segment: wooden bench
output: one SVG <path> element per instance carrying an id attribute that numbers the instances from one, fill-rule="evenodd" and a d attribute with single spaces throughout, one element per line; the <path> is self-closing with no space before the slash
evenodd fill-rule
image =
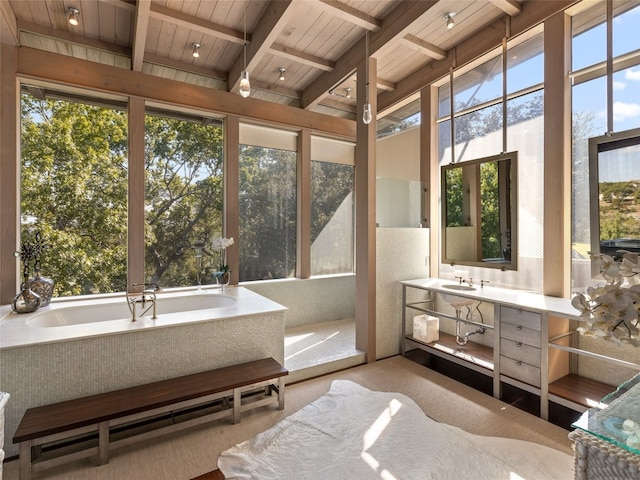
<path id="1" fill-rule="evenodd" d="M 25 413 L 13 437 L 13 442 L 19 444 L 20 480 L 28 480 L 32 473 L 78 459 L 95 456 L 99 466 L 109 462 L 109 451 L 129 444 L 232 415 L 234 424 L 239 422 L 241 412 L 277 402 L 280 410 L 284 408 L 285 377 L 289 372 L 271 357 L 241 364 L 57 403 L 28 409 Z M 60 444 L 69 438 L 85 444 L 81 449 L 44 459 L 43 445 Z M 125 426 L 135 426 L 143 419 L 156 419 L 162 425 L 135 429 L 131 428 L 126 436 L 121 433 Z M 196 408 L 201 408 L 201 412 L 192 413 Z M 181 414 L 184 419 L 176 420 Z"/>

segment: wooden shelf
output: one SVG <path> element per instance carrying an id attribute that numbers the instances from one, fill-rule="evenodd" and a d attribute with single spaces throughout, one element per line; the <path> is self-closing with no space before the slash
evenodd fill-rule
<path id="1" fill-rule="evenodd" d="M 461 346 L 456 343 L 455 336 L 440 332 L 438 341 L 430 343 L 426 343 L 416 339 L 411 335 L 407 335 L 406 339 L 416 343 L 424 350 L 463 365 L 490 376 L 494 375 L 493 374 L 494 363 L 493 348 L 469 341 L 465 346 Z"/>
<path id="2" fill-rule="evenodd" d="M 569 374 L 549 384 L 549 393 L 551 401 L 568 406 L 579 405 L 588 408 L 592 408 L 606 395 L 616 390 L 616 387 L 573 374 Z"/>

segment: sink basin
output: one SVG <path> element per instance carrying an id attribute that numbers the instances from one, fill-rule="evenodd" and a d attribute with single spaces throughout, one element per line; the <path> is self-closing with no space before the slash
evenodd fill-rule
<path id="1" fill-rule="evenodd" d="M 443 288 L 452 289 L 450 290 L 467 291 L 475 291 L 476 289 L 475 287 L 462 284 L 450 284 L 446 285 L 442 285 Z"/>
<path id="2" fill-rule="evenodd" d="M 453 307 L 457 309 L 464 307 L 470 306 L 479 302 L 474 299 L 466 298 L 451 294 L 440 293 L 442 299 Z M 477 289 L 474 287 L 462 284 L 449 284 L 447 285 L 443 285 L 443 288 L 460 291 L 474 291 Z"/>
<path id="3" fill-rule="evenodd" d="M 467 306 L 471 306 L 475 303 L 478 303 L 478 300 L 467 298 L 462 297 L 454 295 L 440 293 L 444 301 L 445 301 L 453 307 L 457 309 Z"/>

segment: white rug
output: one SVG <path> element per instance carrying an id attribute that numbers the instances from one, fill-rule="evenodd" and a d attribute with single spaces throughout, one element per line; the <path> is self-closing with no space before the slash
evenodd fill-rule
<path id="1" fill-rule="evenodd" d="M 473 435 L 453 426 L 439 423 L 431 419 L 408 397 L 399 393 L 373 392 L 351 381 L 337 380 L 332 383 L 329 392 L 262 433 L 223 452 L 219 457 L 218 466 L 227 480 L 238 479 L 271 480 L 361 480 L 372 479 L 395 480 L 444 480 L 448 479 L 491 480 L 560 480 L 573 478 L 573 460 L 571 456 L 544 446 L 520 440 Z"/>

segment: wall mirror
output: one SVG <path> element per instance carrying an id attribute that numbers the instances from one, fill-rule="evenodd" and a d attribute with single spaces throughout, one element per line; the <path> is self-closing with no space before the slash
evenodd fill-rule
<path id="1" fill-rule="evenodd" d="M 443 166 L 441 171 L 442 213 L 442 262 L 457 265 L 477 266 L 513 270 L 517 270 L 517 152 L 510 152 L 494 156 Z"/>
<path id="2" fill-rule="evenodd" d="M 640 253 L 640 128 L 589 139 L 590 223 L 591 253 L 605 253 L 614 256 L 619 249 Z M 599 272 L 599 266 L 592 262 L 592 274 Z"/>

